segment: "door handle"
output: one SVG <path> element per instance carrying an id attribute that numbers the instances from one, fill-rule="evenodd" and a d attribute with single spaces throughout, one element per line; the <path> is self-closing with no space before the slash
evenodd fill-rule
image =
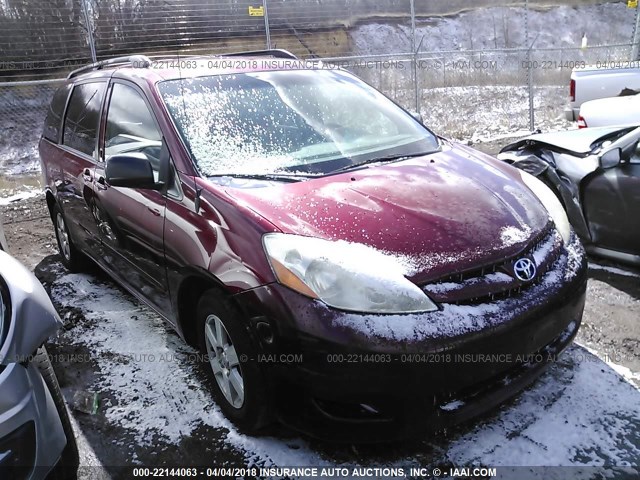
<path id="1" fill-rule="evenodd" d="M 84 180 L 87 182 L 91 182 L 93 179 L 93 177 L 90 169 L 89 168 L 85 168 L 82 175 Z"/>
<path id="2" fill-rule="evenodd" d="M 104 177 L 102 175 L 97 178 L 96 183 L 98 189 L 105 190 L 107 189 L 106 181 Z"/>
<path id="3" fill-rule="evenodd" d="M 146 208 L 155 216 L 161 216 L 161 212 L 159 210 L 149 207 Z"/>

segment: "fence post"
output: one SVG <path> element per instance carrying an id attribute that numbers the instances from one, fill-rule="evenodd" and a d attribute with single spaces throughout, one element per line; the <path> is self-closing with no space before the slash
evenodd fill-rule
<path id="1" fill-rule="evenodd" d="M 410 0 L 411 18 L 411 50 L 413 53 L 413 73 L 414 87 L 415 105 L 415 109 L 416 113 L 420 114 L 420 107 L 419 94 L 417 60 L 418 53 L 416 47 L 416 29 L 415 6 L 415 0 Z"/>
<path id="2" fill-rule="evenodd" d="M 635 19 L 635 23 L 632 40 L 632 44 L 631 61 L 640 60 L 639 44 L 640 40 L 640 7 L 636 7 Z"/>
<path id="3" fill-rule="evenodd" d="M 529 17 L 528 0 L 525 0 L 525 36 L 527 48 L 527 54 L 526 58 L 527 62 L 527 78 L 529 102 L 529 127 L 530 131 L 534 131 L 535 127 L 534 106 L 534 98 L 531 55 L 533 44 L 529 44 Z"/>
<path id="4" fill-rule="evenodd" d="M 264 20 L 265 25 L 266 41 L 266 45 L 268 50 L 272 49 L 271 39 L 270 34 L 270 30 L 268 13 L 267 4 L 267 0 L 263 0 Z"/>
<path id="5" fill-rule="evenodd" d="M 88 0 L 81 0 L 82 7 L 84 15 L 86 28 L 88 37 L 88 41 L 91 53 L 92 62 L 95 63 L 97 62 L 97 58 L 96 54 L 95 43 L 93 33 L 92 23 L 90 21 L 90 17 L 88 12 L 87 3 Z"/>

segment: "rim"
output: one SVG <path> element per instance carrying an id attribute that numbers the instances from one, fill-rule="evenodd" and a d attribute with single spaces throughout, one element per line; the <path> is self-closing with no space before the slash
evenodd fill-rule
<path id="1" fill-rule="evenodd" d="M 58 213 L 56 219 L 56 228 L 57 236 L 61 252 L 66 260 L 70 260 L 71 253 L 70 250 L 70 243 L 68 234 L 64 220 L 61 214 L 62 213 Z"/>
<path id="2" fill-rule="evenodd" d="M 229 404 L 238 409 L 244 405 L 245 387 L 239 360 L 236 350 L 224 325 L 220 319 L 214 315 L 209 315 L 205 322 L 205 341 L 210 364 L 216 381 L 225 398 Z"/>

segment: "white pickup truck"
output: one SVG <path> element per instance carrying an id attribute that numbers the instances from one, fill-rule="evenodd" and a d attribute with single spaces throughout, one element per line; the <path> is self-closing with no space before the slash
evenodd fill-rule
<path id="1" fill-rule="evenodd" d="M 590 65 L 583 68 L 576 68 L 572 71 L 570 83 L 570 106 L 565 109 L 565 116 L 570 121 L 577 121 L 579 117 L 580 107 L 584 102 L 602 98 L 619 96 L 625 89 L 636 90 L 640 89 L 640 61 L 620 61 L 618 62 L 599 62 L 595 65 Z"/>

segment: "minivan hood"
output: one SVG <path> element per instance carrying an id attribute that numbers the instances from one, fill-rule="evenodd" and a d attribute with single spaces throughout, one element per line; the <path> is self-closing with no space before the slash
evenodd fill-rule
<path id="1" fill-rule="evenodd" d="M 504 261 L 505 257 L 515 256 L 525 248 L 530 239 L 540 233 L 549 222 L 549 215 L 533 194 L 524 186 L 516 169 L 466 147 L 456 146 L 436 153 L 395 163 L 376 166 L 301 182 L 270 184 L 263 188 L 228 188 L 227 193 L 265 218 L 283 232 L 287 233 L 360 243 L 400 256 L 414 266 L 407 274 L 413 281 L 422 282 L 461 271 Z"/>

